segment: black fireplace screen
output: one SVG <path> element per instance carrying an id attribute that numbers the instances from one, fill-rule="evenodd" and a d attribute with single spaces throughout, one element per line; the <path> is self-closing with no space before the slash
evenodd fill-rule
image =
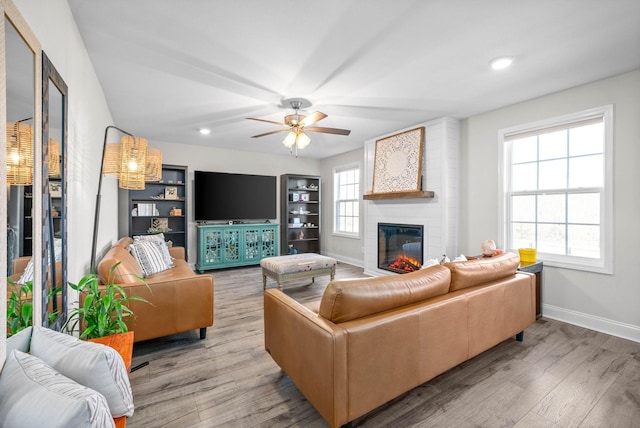
<path id="1" fill-rule="evenodd" d="M 420 269 L 423 262 L 423 225 L 417 225 L 378 223 L 378 268 L 398 273 L 407 273 Z"/>

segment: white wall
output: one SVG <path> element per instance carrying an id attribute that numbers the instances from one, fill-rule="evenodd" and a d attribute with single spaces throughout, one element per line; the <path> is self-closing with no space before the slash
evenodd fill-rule
<path id="1" fill-rule="evenodd" d="M 320 174 L 320 161 L 313 159 L 304 158 L 304 154 L 297 158 L 289 154 L 283 155 L 272 155 L 206 147 L 165 142 L 149 141 L 149 145 L 162 151 L 164 164 L 184 165 L 188 167 L 188 179 L 187 183 L 188 191 L 188 262 L 193 265 L 197 259 L 197 245 L 196 224 L 194 219 L 193 180 L 195 170 L 206 171 L 268 175 L 278 176 L 278 197 L 277 206 L 280 207 L 280 191 L 279 176 L 285 173 L 316 175 Z M 120 230 L 125 232 L 128 226 L 121 219 Z"/>
<path id="2" fill-rule="evenodd" d="M 607 275 L 557 268 L 545 267 L 542 299 L 544 316 L 552 317 L 640 341 L 640 281 L 636 267 L 638 261 L 637 250 L 640 239 L 640 190 L 640 167 L 640 70 L 581 86 L 470 118 L 464 121 L 462 136 L 461 235 L 460 248 L 463 253 L 478 254 L 482 240 L 498 238 L 498 130 L 504 128 L 584 110 L 608 104 L 614 104 L 614 275 Z"/>
<path id="3" fill-rule="evenodd" d="M 362 148 L 321 160 L 322 192 L 322 223 L 321 252 L 337 259 L 358 266 L 364 266 L 364 249 L 363 245 L 364 227 L 364 209 L 362 197 L 364 193 L 364 149 Z M 361 216 L 359 238 L 339 236 L 333 234 L 334 210 L 333 204 L 334 190 L 333 170 L 337 167 L 358 164 L 360 168 L 360 210 Z"/>

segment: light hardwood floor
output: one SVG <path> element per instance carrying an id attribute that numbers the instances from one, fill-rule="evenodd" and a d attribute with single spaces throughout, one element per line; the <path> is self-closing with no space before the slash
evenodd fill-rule
<path id="1" fill-rule="evenodd" d="M 360 427 L 640 427 L 640 344 L 575 326 L 542 318 L 525 331 L 524 343 L 509 340 L 414 389 L 355 421 L 353 425 Z M 263 294 L 260 267 L 213 271 L 215 286 L 215 323 L 208 331 L 206 340 L 199 340 L 197 331 L 139 343 L 134 346 L 133 366 L 148 361 L 149 365 L 131 374 L 136 410 L 127 427 L 327 427 L 326 423 L 267 354 L 263 344 Z M 320 297 L 329 279 L 322 276 L 311 286 L 306 279 L 285 284 L 285 292 L 300 301 L 310 301 Z M 339 263 L 336 278 L 363 277 L 362 269 Z M 269 279 L 268 287 L 276 284 Z"/>

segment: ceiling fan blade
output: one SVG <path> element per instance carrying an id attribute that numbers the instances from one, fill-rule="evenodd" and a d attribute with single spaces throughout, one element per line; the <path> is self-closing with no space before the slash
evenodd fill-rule
<path id="1" fill-rule="evenodd" d="M 349 135 L 351 131 L 349 130 L 333 128 L 319 127 L 305 127 L 304 129 L 305 131 L 316 132 L 332 134 L 341 135 Z"/>
<path id="2" fill-rule="evenodd" d="M 274 124 L 281 126 L 286 126 L 286 125 L 280 122 L 278 122 L 267 120 L 255 118 L 247 118 L 245 119 L 251 120 L 265 122 L 267 123 Z"/>
<path id="3" fill-rule="evenodd" d="M 288 132 L 291 130 L 287 129 L 280 129 L 282 130 L 278 130 L 265 133 L 252 136 L 251 138 L 257 138 L 265 136 L 283 132 Z"/>
<path id="4" fill-rule="evenodd" d="M 301 126 L 307 126 L 317 122 L 327 117 L 327 115 L 321 112 L 317 111 L 308 115 L 300 122 Z"/>

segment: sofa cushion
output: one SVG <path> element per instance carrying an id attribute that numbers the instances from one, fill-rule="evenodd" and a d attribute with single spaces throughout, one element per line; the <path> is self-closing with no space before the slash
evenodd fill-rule
<path id="1" fill-rule="evenodd" d="M 132 416 L 134 411 L 133 397 L 127 371 L 122 358 L 115 349 L 99 344 L 80 340 L 72 336 L 37 326 L 33 330 L 31 345 L 31 354 L 41 359 L 57 371 L 79 383 L 97 391 L 104 395 L 114 417 L 125 416 Z"/>
<path id="2" fill-rule="evenodd" d="M 100 393 L 81 385 L 57 372 L 41 360 L 33 356 L 14 350 L 9 356 L 0 375 L 0 419 L 2 426 L 23 427 L 113 427 L 114 423 L 105 399 Z"/>
<path id="3" fill-rule="evenodd" d="M 444 264 L 447 268 L 451 270 L 451 282 L 449 292 L 455 291 L 513 275 L 516 273 L 520 260 L 518 255 L 511 253 L 506 253 L 502 255 L 488 258 L 483 258 L 460 262 L 449 262 Z"/>
<path id="4" fill-rule="evenodd" d="M 319 315 L 335 323 L 340 323 L 420 301 L 448 293 L 451 272 L 447 268 L 440 266 L 434 266 L 422 270 L 400 275 L 358 279 L 338 280 L 331 281 L 324 292 L 319 309 Z"/>

